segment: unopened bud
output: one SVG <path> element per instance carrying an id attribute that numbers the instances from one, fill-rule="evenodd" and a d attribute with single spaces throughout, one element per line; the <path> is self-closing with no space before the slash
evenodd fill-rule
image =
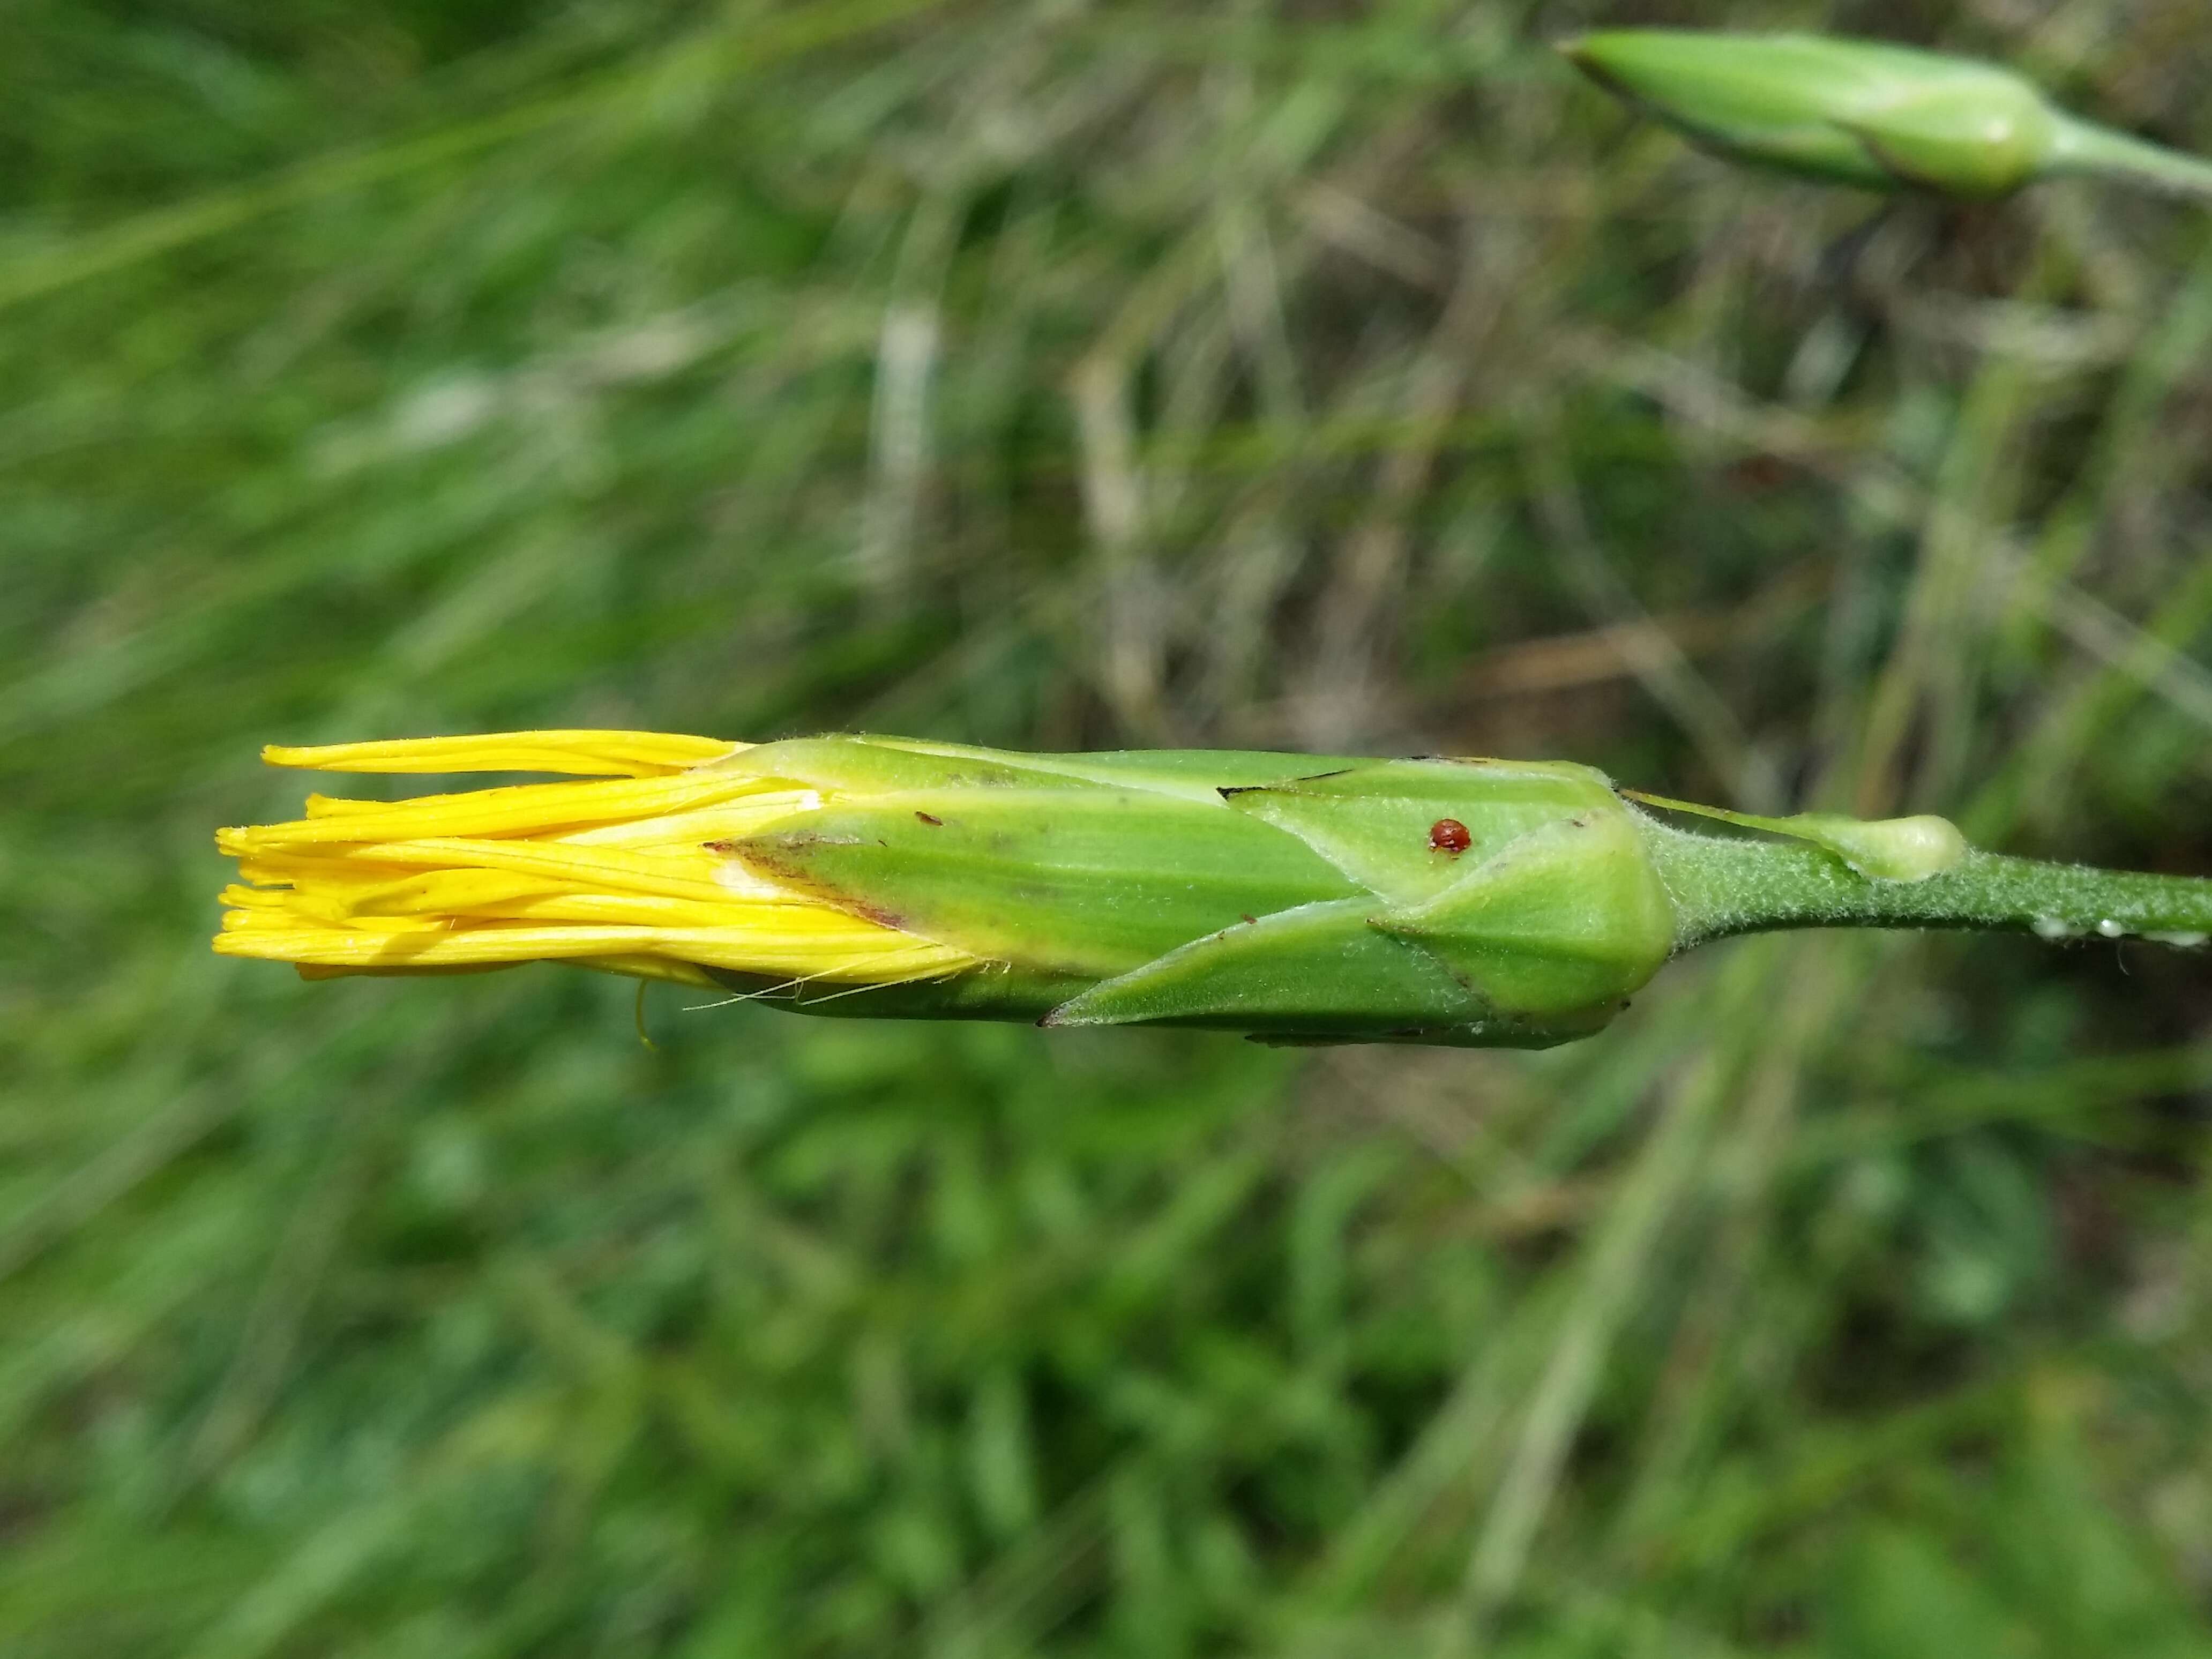
<path id="1" fill-rule="evenodd" d="M 2196 193 L 2212 191 L 2212 166 L 2076 118 L 2055 106 L 2027 79 L 1994 64 L 1888 45 L 1802 34 L 1762 35 L 1667 30 L 1625 30 L 1595 33 L 1564 43 L 1560 50 L 1593 79 L 1702 144 L 1736 159 L 1813 178 L 1875 190 L 1917 187 L 1967 198 L 1999 198 L 2039 179 L 2069 173 L 2096 173 Z"/>

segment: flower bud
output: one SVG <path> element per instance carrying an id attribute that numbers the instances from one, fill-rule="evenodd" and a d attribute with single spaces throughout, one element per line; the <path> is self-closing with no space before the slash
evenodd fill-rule
<path id="1" fill-rule="evenodd" d="M 305 820 L 222 832 L 249 884 L 232 887 L 220 951 L 287 960 L 318 972 L 425 972 L 545 959 L 730 988 L 805 1012 L 1019 1018 L 1056 1025 L 1168 1024 L 1230 1029 L 1274 1040 L 1542 1044 L 1601 1026 L 1666 959 L 1674 918 L 1629 808 L 1587 767 L 1491 761 L 1348 761 L 1205 751 L 1034 757 L 878 738 L 823 738 L 749 747 L 634 734 L 546 733 L 271 753 L 283 763 L 390 769 L 546 765 L 635 775 L 586 783 L 529 785 L 391 803 L 313 800 Z"/>
<path id="2" fill-rule="evenodd" d="M 1560 50 L 1594 80 L 1700 143 L 1736 159 L 1827 181 L 1884 191 L 1910 186 L 1975 199 L 2000 198 L 2037 179 L 2079 171 L 2130 177 L 2155 186 L 2203 193 L 2212 178 L 2206 163 L 2077 119 L 2056 107 L 2026 79 L 1995 65 L 1890 45 L 1801 34 L 1760 35 L 1665 30 L 1626 30 L 1595 33 L 1565 43 Z"/>

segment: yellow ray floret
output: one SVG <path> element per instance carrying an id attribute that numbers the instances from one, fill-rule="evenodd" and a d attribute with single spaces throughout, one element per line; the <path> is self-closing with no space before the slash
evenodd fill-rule
<path id="1" fill-rule="evenodd" d="M 659 776 L 728 757 L 750 745 L 688 735 L 619 731 L 557 730 L 374 741 L 304 747 L 266 745 L 262 757 L 270 764 L 301 769 L 357 773 L 425 773 L 482 771 L 544 772 L 583 775 Z"/>
<path id="2" fill-rule="evenodd" d="M 766 882 L 739 866 L 720 844 L 821 809 L 817 792 L 727 763 L 747 746 L 705 738 L 645 732 L 550 731 L 264 750 L 271 763 L 315 769 L 392 773 L 536 770 L 595 776 L 596 781 L 511 786 L 386 802 L 310 796 L 303 819 L 219 831 L 218 846 L 240 860 L 240 882 L 227 889 L 219 953 L 295 963 L 307 974 L 465 972 L 535 961 L 562 961 L 632 975 L 714 985 L 709 968 L 779 980 L 882 985 L 939 977 L 975 965 L 975 957 Z"/>

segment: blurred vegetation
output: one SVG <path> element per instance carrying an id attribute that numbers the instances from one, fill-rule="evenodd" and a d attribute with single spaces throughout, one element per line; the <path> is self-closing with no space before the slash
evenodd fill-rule
<path id="1" fill-rule="evenodd" d="M 653 991 L 639 1044 L 628 985 L 559 972 L 319 985 L 211 956 L 217 823 L 289 815 L 300 784 L 258 768 L 258 743 L 596 723 L 750 736 L 863 727 L 1036 747 L 1202 743 L 1577 757 L 1648 788 L 1741 805 L 1948 811 L 1988 847 L 2148 867 L 2212 872 L 2212 220 L 2175 204 L 2070 184 L 1967 210 L 1737 174 L 1581 86 L 1545 42 L 1596 22 L 1832 27 L 1980 53 L 2022 67 L 2073 108 L 2184 148 L 2212 151 L 2212 20 L 2198 0 L 1027 3 L 22 0 L 0 11 L 0 1648 L 13 1656 L 1450 1655 L 2160 1656 L 2212 1650 L 2212 1048 L 2203 961 L 2144 946 L 1829 935 L 1720 946 L 1669 970 L 1611 1033 L 1553 1054 L 1268 1053 L 1225 1038 L 810 1022 Z"/>

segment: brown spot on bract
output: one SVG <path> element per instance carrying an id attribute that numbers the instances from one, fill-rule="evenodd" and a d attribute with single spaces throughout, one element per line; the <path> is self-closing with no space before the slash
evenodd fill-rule
<path id="1" fill-rule="evenodd" d="M 927 812 L 917 810 L 914 815 L 920 823 L 933 827 L 942 827 L 943 820 Z"/>
<path id="2" fill-rule="evenodd" d="M 1465 825 L 1458 820 L 1443 817 L 1431 825 L 1429 833 L 1429 844 L 1431 849 L 1446 853 L 1455 857 L 1467 851 L 1472 845 L 1472 836 Z"/>

